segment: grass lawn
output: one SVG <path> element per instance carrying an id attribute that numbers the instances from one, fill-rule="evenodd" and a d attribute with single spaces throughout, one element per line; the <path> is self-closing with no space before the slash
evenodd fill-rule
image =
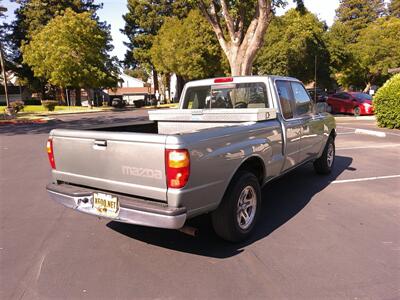
<path id="1" fill-rule="evenodd" d="M 73 112 L 80 111 L 90 111 L 102 109 L 100 110 L 104 109 L 100 107 L 95 107 L 92 109 L 88 108 L 90 107 L 74 106 L 56 106 L 54 112 L 60 111 L 65 111 L 65 112 L 69 111 Z M 27 105 L 21 113 L 44 113 L 49 112 L 41 105 Z M 4 112 L 5 107 L 7 106 L 0 106 L 0 112 Z"/>

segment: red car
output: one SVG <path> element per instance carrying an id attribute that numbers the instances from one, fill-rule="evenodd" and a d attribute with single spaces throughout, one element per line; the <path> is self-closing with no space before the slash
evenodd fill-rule
<path id="1" fill-rule="evenodd" d="M 350 113 L 356 116 L 365 115 L 369 115 L 374 113 L 372 102 L 372 97 L 368 94 L 357 92 L 340 92 L 335 94 L 328 97 L 327 101 L 328 107 L 331 113 Z"/>

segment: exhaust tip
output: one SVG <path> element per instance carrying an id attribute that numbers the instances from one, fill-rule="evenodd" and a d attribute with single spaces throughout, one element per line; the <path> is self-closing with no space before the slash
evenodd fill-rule
<path id="1" fill-rule="evenodd" d="M 194 237 L 198 236 L 198 229 L 193 227 L 187 226 L 185 226 L 179 229 L 178 230 L 183 233 Z"/>

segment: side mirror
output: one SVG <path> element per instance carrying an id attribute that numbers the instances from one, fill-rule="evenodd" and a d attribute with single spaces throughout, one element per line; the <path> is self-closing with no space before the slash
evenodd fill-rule
<path id="1" fill-rule="evenodd" d="M 328 108 L 328 107 L 327 103 L 323 102 L 318 102 L 317 104 L 316 102 L 315 111 L 317 113 L 323 113 L 327 112 Z"/>

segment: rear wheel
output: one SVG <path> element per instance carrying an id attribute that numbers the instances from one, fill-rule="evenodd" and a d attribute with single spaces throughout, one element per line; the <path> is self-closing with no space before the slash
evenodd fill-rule
<path id="1" fill-rule="evenodd" d="M 331 105 L 327 105 L 327 112 L 329 113 L 333 113 L 332 106 Z"/>
<path id="2" fill-rule="evenodd" d="M 261 204 L 261 195 L 260 186 L 255 175 L 246 171 L 241 171 L 235 175 L 226 192 L 219 207 L 212 213 L 212 222 L 214 229 L 218 236 L 228 241 L 235 242 L 243 241 L 250 236 L 258 217 Z"/>
<path id="3" fill-rule="evenodd" d="M 360 107 L 355 107 L 353 111 L 354 116 L 360 116 L 361 112 Z"/>
<path id="4" fill-rule="evenodd" d="M 314 163 L 314 167 L 315 171 L 319 174 L 327 174 L 331 173 L 334 164 L 335 158 L 335 146 L 334 139 L 331 135 L 328 140 L 324 150 L 322 156 L 315 161 Z"/>

